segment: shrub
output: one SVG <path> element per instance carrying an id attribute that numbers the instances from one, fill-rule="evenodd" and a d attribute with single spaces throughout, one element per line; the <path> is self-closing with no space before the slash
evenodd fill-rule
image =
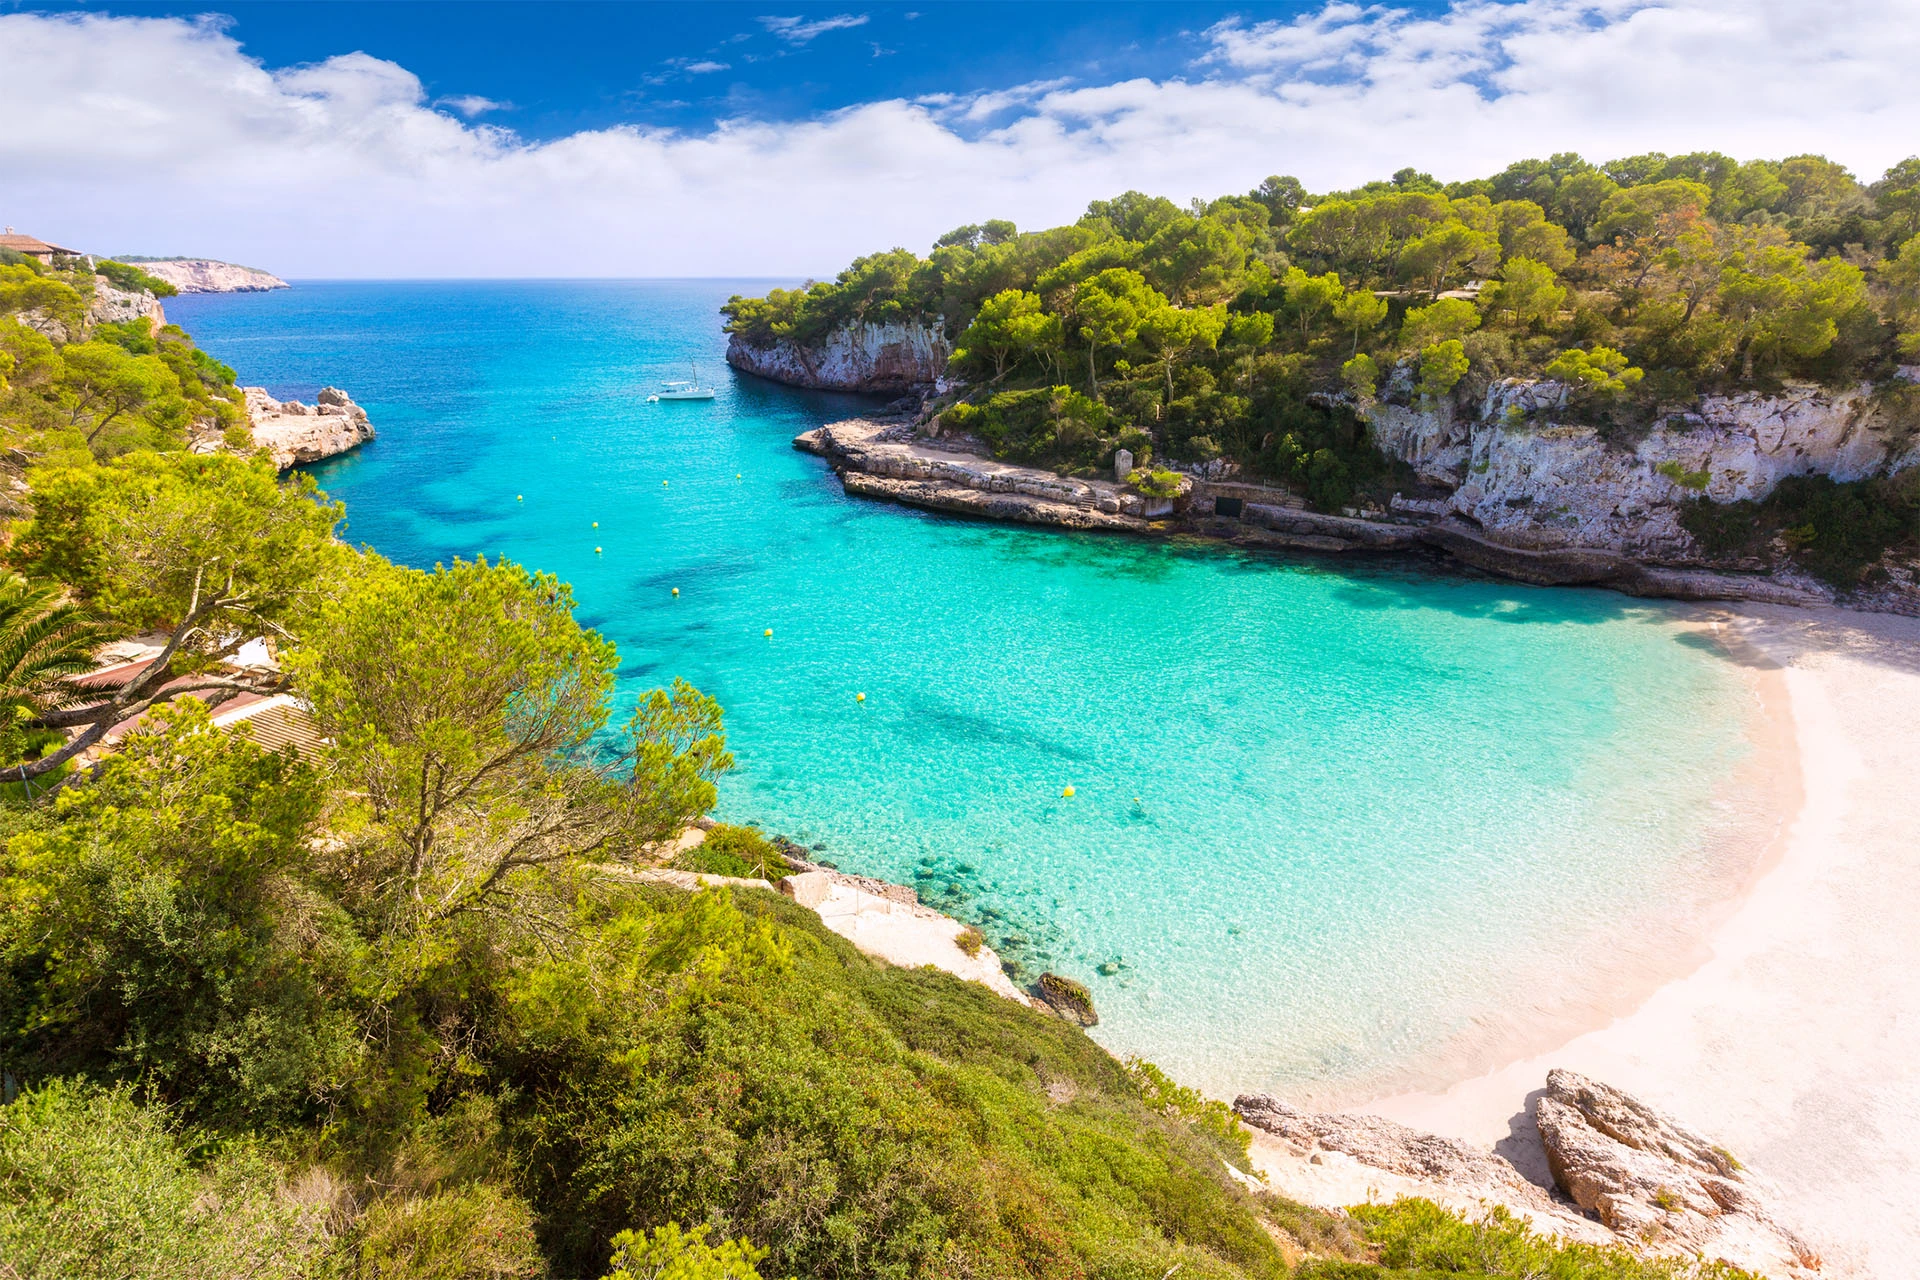
<path id="1" fill-rule="evenodd" d="M 1380 373 L 1377 363 L 1365 352 L 1354 356 L 1343 364 L 1341 372 L 1343 383 L 1358 400 L 1370 400 L 1376 394 Z"/>
<path id="2" fill-rule="evenodd" d="M 755 1247 L 745 1240 L 724 1240 L 716 1246 L 705 1243 L 710 1227 L 704 1223 L 684 1232 L 677 1224 L 670 1223 L 655 1229 L 652 1233 L 625 1231 L 613 1238 L 612 1271 L 603 1280 L 761 1280 L 754 1264 L 766 1257 L 768 1250 Z"/>
<path id="3" fill-rule="evenodd" d="M 1681 509 L 1681 523 L 1709 555 L 1720 557 L 1764 556 L 1775 537 L 1783 539 L 1793 561 L 1838 588 L 1856 587 L 1889 548 L 1910 543 L 1920 534 L 1920 484 L 1911 476 L 1839 483 L 1821 475 L 1784 478 L 1764 500 L 1717 503 L 1702 496 L 1687 503 Z"/>
<path id="4" fill-rule="evenodd" d="M 1436 400 L 1449 394 L 1468 370 L 1470 363 L 1459 340 L 1449 339 L 1423 348 L 1420 353 L 1415 391 L 1424 399 Z"/>
<path id="5" fill-rule="evenodd" d="M 379 1280 L 512 1280 L 546 1275 L 546 1265 L 535 1240 L 531 1211 L 523 1202 L 493 1186 L 480 1182 L 421 1197 L 389 1196 L 371 1203 L 356 1223 L 358 1274 Z"/>
<path id="6" fill-rule="evenodd" d="M 1350 1213 L 1375 1251 L 1380 1269 L 1339 1261 L 1308 1262 L 1295 1273 L 1296 1280 L 1391 1280 L 1395 1277 L 1453 1276 L 1569 1280 L 1758 1280 L 1749 1273 L 1724 1263 L 1669 1257 L 1643 1258 L 1625 1247 L 1562 1243 L 1541 1235 L 1500 1207 L 1477 1220 L 1466 1220 L 1425 1199 L 1402 1199 L 1391 1204 L 1355 1206 Z"/>
<path id="7" fill-rule="evenodd" d="M 210 1161 L 197 1166 L 187 1157 L 202 1141 L 175 1131 L 165 1111 L 138 1106 L 126 1088 L 112 1090 L 54 1079 L 0 1109 L 0 1271 L 19 1277 L 113 1276 L 139 1280 L 192 1276 L 215 1280 L 260 1275 L 298 1274 L 325 1244 L 320 1225 L 302 1206 L 278 1194 L 277 1176 L 256 1147 L 242 1141 L 219 1147 Z"/>
<path id="8" fill-rule="evenodd" d="M 1644 376 L 1644 371 L 1630 366 L 1626 355 L 1605 346 L 1595 346 L 1591 350 L 1569 349 L 1561 352 L 1543 371 L 1546 377 L 1566 382 L 1584 395 L 1607 397 L 1623 394 L 1639 384 Z"/>
<path id="9" fill-rule="evenodd" d="M 1677 461 L 1667 460 L 1658 464 L 1655 469 L 1659 473 L 1683 488 L 1698 491 L 1704 490 L 1711 481 L 1711 473 L 1706 470 L 1689 471 Z"/>
<path id="10" fill-rule="evenodd" d="M 131 264 L 112 260 L 98 260 L 95 266 L 95 273 L 120 289 L 134 292 L 145 291 L 159 298 L 177 296 L 178 290 L 174 285 L 150 274 Z"/>
<path id="11" fill-rule="evenodd" d="M 793 872 L 793 867 L 782 857 L 778 846 L 751 827 L 719 824 L 709 830 L 701 844 L 676 856 L 671 865 L 677 869 L 720 875 L 754 878 L 779 879 Z"/>
<path id="12" fill-rule="evenodd" d="M 1181 477 L 1178 473 L 1164 469 L 1137 468 L 1128 475 L 1128 484 L 1137 492 L 1149 498 L 1170 499 L 1178 496 L 1181 491 Z"/>
<path id="13" fill-rule="evenodd" d="M 985 943 L 984 934 L 976 927 L 968 926 L 956 936 L 955 942 L 961 951 L 969 957 L 978 957 Z"/>

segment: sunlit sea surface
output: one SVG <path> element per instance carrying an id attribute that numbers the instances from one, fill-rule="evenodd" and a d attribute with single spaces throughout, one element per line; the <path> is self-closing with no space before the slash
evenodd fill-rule
<path id="1" fill-rule="evenodd" d="M 1709 837 L 1724 824 L 1726 782 L 1745 756 L 1754 698 L 1738 672 L 1664 610 L 1608 593 L 1541 589 L 1442 575 L 1420 565 L 1281 560 L 1193 547 L 976 524 L 848 498 L 822 462 L 790 448 L 794 434 L 872 403 L 778 387 L 728 370 L 716 306 L 774 282 L 301 282 L 291 292 L 169 299 L 167 311 L 247 382 L 302 399 L 337 382 L 371 413 L 379 439 L 314 473 L 349 509 L 348 537 L 414 566 L 484 552 L 552 571 L 574 584 L 582 619 L 618 642 L 624 697 L 682 675 L 724 703 L 737 769 L 722 783 L 719 816 L 790 835 L 844 868 L 904 882 L 981 928 L 1028 977 L 1050 968 L 1086 982 L 1103 1017 L 1096 1036 L 1216 1093 L 1269 1088 L 1309 1099 L 1432 1078 L 1463 1052 L 1610 993 L 1594 987 L 1614 960 L 1670 942 L 1735 876 Z M 646 393 L 696 363 L 717 401 L 647 405 Z"/>

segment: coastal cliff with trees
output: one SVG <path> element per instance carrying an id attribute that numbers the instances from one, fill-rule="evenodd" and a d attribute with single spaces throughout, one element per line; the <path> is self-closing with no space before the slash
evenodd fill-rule
<path id="1" fill-rule="evenodd" d="M 1742 1275 L 1717 1263 L 1544 1238 L 1502 1213 L 1466 1218 L 1417 1199 L 1336 1215 L 1282 1199 L 1248 1176 L 1249 1133 L 1226 1110 L 1141 1063 L 1116 1061 L 1074 1024 L 945 973 L 876 964 L 780 893 L 648 876 L 715 802 L 714 779 L 730 767 L 719 706 L 682 682 L 615 711 L 613 645 L 578 623 L 566 584 L 506 561 L 407 569 L 338 540 L 342 508 L 254 446 L 233 374 L 147 310 L 162 291 L 132 267 L 0 263 L 0 429 L 7 482 L 0 601 L 0 1265 L 10 1276 L 463 1278 L 836 1276 L 1212 1277 L 1599 1276 L 1631 1280 Z M 314 732 L 281 747 L 218 719 L 232 704 L 291 693 Z M 698 870 L 765 873 L 781 859 L 751 828 L 722 828 Z"/>
<path id="2" fill-rule="evenodd" d="M 1443 184 L 1411 168 L 1352 191 L 1310 194 L 1293 178 L 1272 177 L 1251 192 L 1182 206 L 1136 192 L 1093 202 L 1075 224 L 1031 233 L 997 221 L 953 230 L 924 257 L 899 249 L 860 259 L 834 280 L 728 302 L 729 358 L 740 368 L 810 385 L 894 391 L 909 368 L 926 394 L 924 434 L 968 438 L 996 459 L 1074 476 L 1100 475 L 1130 457 L 1135 493 L 1175 492 L 1179 475 L 1235 478 L 1288 490 L 1316 511 L 1402 520 L 1444 517 L 1468 535 L 1527 554 L 1596 549 L 1648 564 L 1758 571 L 1829 591 L 1864 593 L 1911 585 L 1920 503 L 1913 478 L 1920 413 L 1920 159 L 1908 159 L 1867 184 L 1818 155 L 1741 162 L 1717 153 L 1640 155 L 1597 165 L 1569 153 L 1515 164 L 1490 178 Z M 810 382 L 785 371 L 826 367 L 835 376 Z M 834 349 L 866 353 L 863 361 L 814 359 Z M 863 385 L 861 368 L 881 365 L 889 377 Z"/>

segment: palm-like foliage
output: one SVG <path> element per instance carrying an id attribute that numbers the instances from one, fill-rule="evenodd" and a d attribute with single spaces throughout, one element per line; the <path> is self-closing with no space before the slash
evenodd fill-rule
<path id="1" fill-rule="evenodd" d="M 73 678 L 96 669 L 96 651 L 117 634 L 114 629 L 90 616 L 83 608 L 65 599 L 64 589 L 56 584 L 35 585 L 16 575 L 0 575 L 0 753 L 8 760 L 16 759 L 27 743 L 17 736 L 41 715 L 101 698 L 103 690 L 78 684 Z"/>

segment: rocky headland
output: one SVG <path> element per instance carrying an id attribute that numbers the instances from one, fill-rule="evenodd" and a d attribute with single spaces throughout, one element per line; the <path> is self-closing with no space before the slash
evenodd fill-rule
<path id="1" fill-rule="evenodd" d="M 1432 550 L 1479 570 L 1539 585 L 1592 585 L 1650 597 L 1812 605 L 1836 601 L 1834 589 L 1794 567 L 1783 545 L 1762 556 L 1717 557 L 1699 544 L 1681 521 L 1685 503 L 1700 496 L 1719 503 L 1764 499 L 1786 477 L 1816 475 L 1842 482 L 1899 473 L 1920 464 L 1920 366 L 1905 366 L 1884 383 L 1833 388 L 1792 382 L 1775 391 L 1705 396 L 1629 436 L 1585 424 L 1570 386 L 1544 379 L 1499 379 L 1479 394 L 1428 402 L 1413 394 L 1410 368 L 1396 369 L 1376 401 L 1321 397 L 1357 412 L 1383 455 L 1408 467 L 1413 480 L 1385 506 L 1322 514 L 1285 486 L 1253 482 L 1225 460 L 1181 468 L 1180 492 L 1170 499 L 1137 492 L 1123 477 L 1067 475 L 995 460 L 983 442 L 940 425 L 937 410 L 950 390 L 948 341 L 937 323 L 846 324 L 816 344 L 780 339 L 759 346 L 734 333 L 726 357 L 734 367 L 793 386 L 908 397 L 885 414 L 840 421 L 800 435 L 794 445 L 829 459 L 849 493 L 969 516 L 1081 530 L 1202 536 L 1250 548 L 1330 553 Z M 1843 603 L 1883 611 L 1920 614 L 1920 566 L 1889 558 L 1874 588 L 1852 593 Z"/>
<path id="2" fill-rule="evenodd" d="M 366 414 L 344 391 L 330 386 L 319 391 L 314 406 L 295 401 L 282 402 L 272 397 L 263 387 L 247 387 L 243 389 L 254 445 L 267 450 L 280 470 L 344 453 L 375 437 L 375 431 Z"/>
<path id="3" fill-rule="evenodd" d="M 285 281 L 264 271 L 214 260 L 181 258 L 137 261 L 141 270 L 172 285 L 182 293 L 262 292 L 290 287 Z"/>
<path id="4" fill-rule="evenodd" d="M 1539 585 L 1595 585 L 1643 596 L 1695 600 L 1746 600 L 1788 604 L 1817 604 L 1829 600 L 1816 583 L 1751 573 L 1723 572 L 1684 563 L 1667 566 L 1609 547 L 1526 545 L 1488 530 L 1437 500 L 1401 501 L 1392 512 L 1334 515 L 1309 511 L 1302 497 L 1284 488 L 1241 480 L 1228 468 L 1197 469 L 1181 478 L 1179 494 L 1165 498 L 1142 495 L 1117 479 L 1069 476 L 994 460 L 982 441 L 941 429 L 929 419 L 881 416 L 835 422 L 795 437 L 795 447 L 827 458 L 850 494 L 963 515 L 1072 530 L 1120 532 L 1149 536 L 1197 535 L 1247 549 L 1335 554 L 1436 551 L 1480 570 Z"/>

